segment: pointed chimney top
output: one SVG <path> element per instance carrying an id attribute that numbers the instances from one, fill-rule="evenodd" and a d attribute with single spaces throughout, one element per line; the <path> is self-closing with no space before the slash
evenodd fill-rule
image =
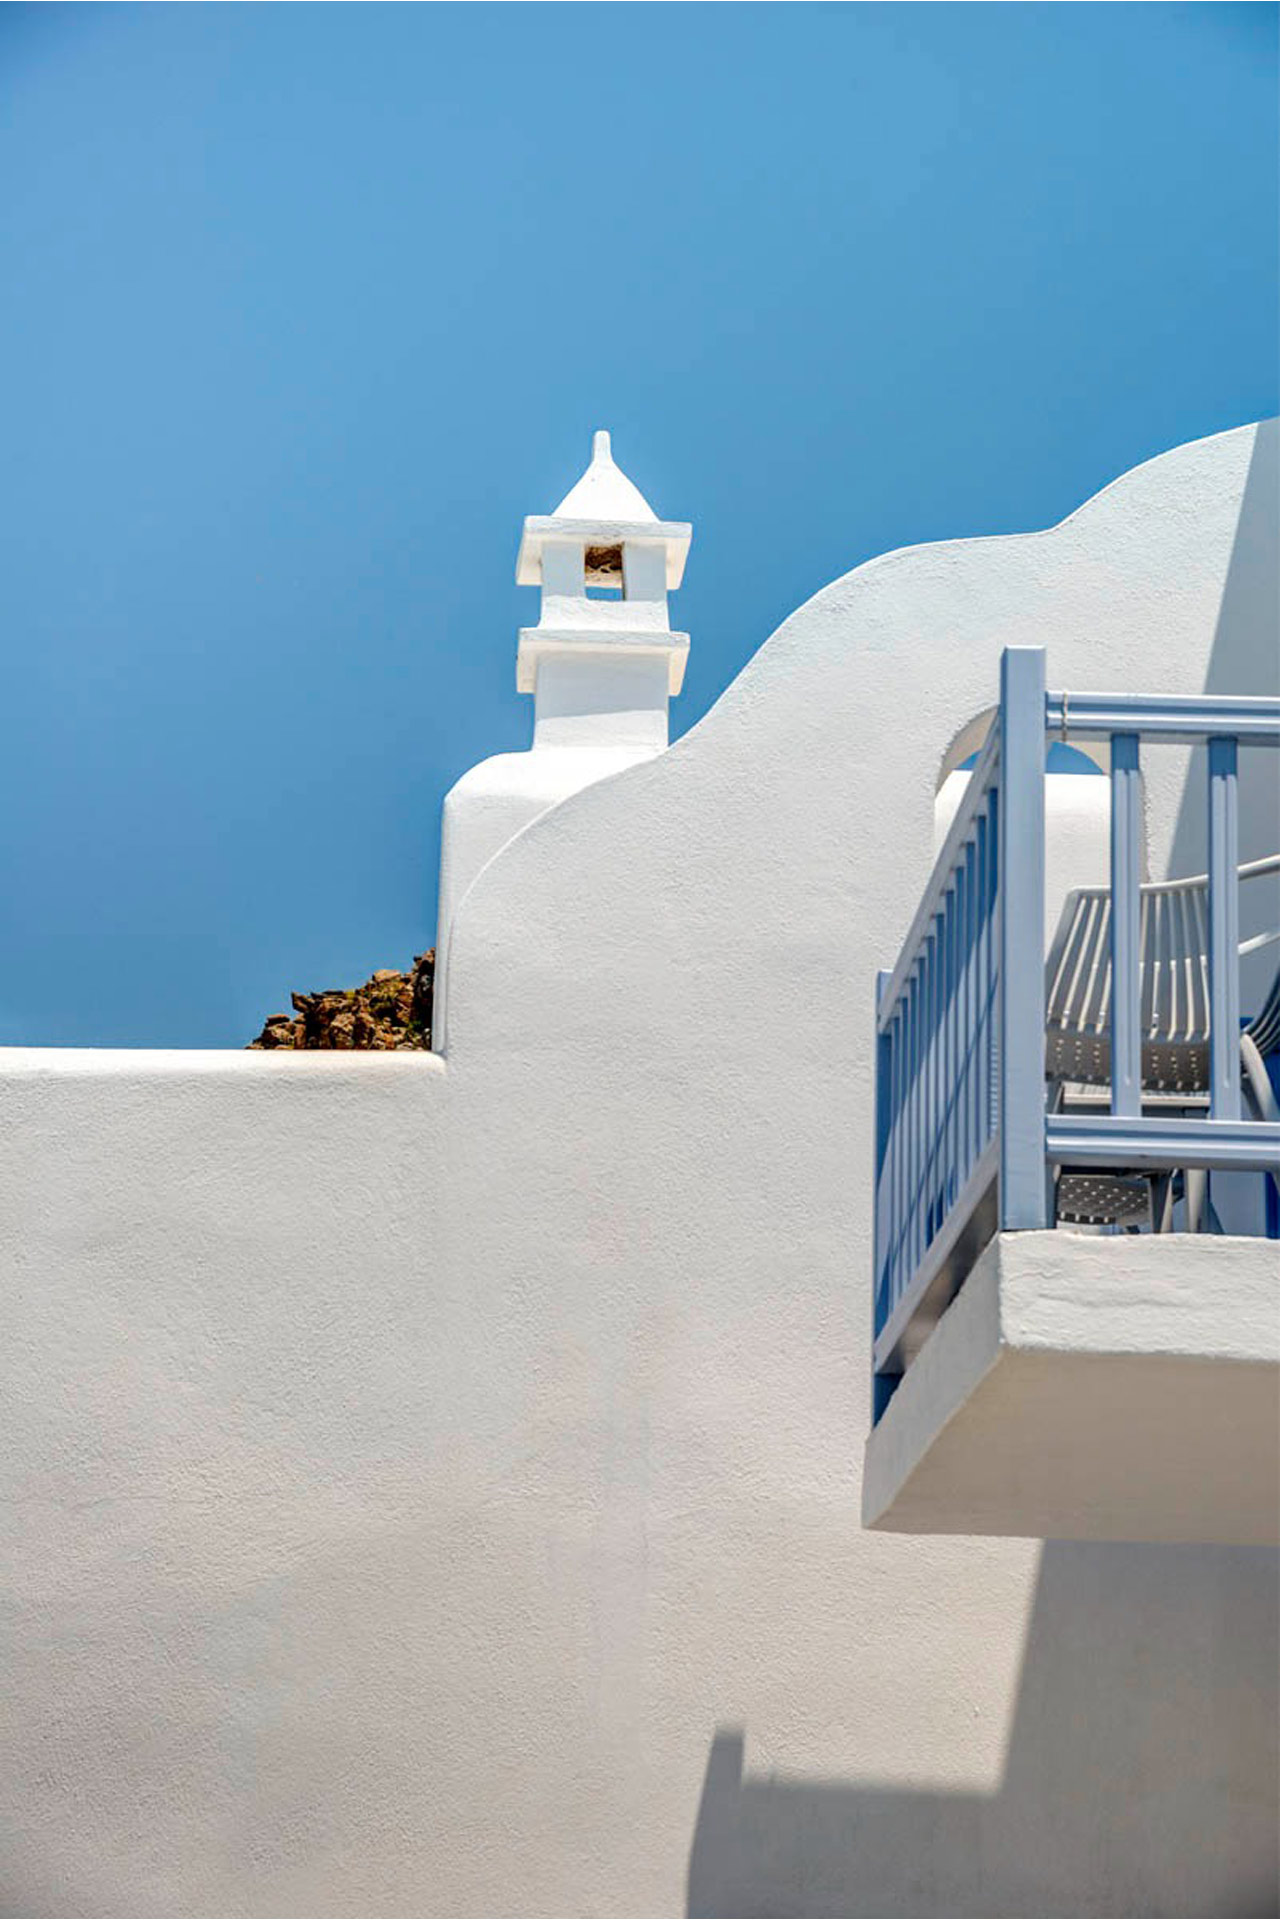
<path id="1" fill-rule="evenodd" d="M 556 509 L 553 518 L 562 519 L 611 521 L 631 523 L 654 522 L 657 517 L 643 496 L 612 459 L 610 432 L 598 429 L 593 436 L 591 462 L 582 476 Z"/>
<path id="2" fill-rule="evenodd" d="M 516 581 L 523 586 L 542 584 L 542 542 L 579 539 L 584 548 L 623 545 L 629 540 L 645 545 L 659 545 L 665 550 L 667 587 L 675 590 L 681 583 L 692 531 L 688 524 L 660 521 L 646 499 L 613 460 L 609 431 L 595 430 L 592 440 L 592 456 L 588 467 L 551 515 L 526 518 L 517 564 Z"/>

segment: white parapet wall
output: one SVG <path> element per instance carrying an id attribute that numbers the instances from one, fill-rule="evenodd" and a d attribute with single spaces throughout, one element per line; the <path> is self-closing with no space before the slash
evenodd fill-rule
<path id="1" fill-rule="evenodd" d="M 669 751 L 577 793 L 527 826 L 473 881 L 452 925 L 448 1062 L 417 1056 L 0 1054 L 0 1217 L 4 1221 L 0 1712 L 3 1905 L 21 1913 L 630 1914 L 1274 1913 L 1276 1906 L 1277 1563 L 1249 1548 L 889 1536 L 860 1526 L 861 1455 L 870 1414 L 872 979 L 894 956 L 930 868 L 935 786 L 955 736 L 989 705 L 1004 644 L 1045 643 L 1051 683 L 1135 689 L 1275 690 L 1275 431 L 1247 428 L 1178 450 L 1130 473 L 1051 532 L 893 553 L 829 586 L 790 618 L 706 719 Z M 1174 755 L 1148 782 L 1152 874 L 1202 866 Z M 1274 794 L 1246 791 L 1241 858 L 1269 850 Z"/>

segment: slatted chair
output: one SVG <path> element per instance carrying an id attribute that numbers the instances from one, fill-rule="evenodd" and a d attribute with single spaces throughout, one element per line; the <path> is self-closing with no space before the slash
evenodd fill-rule
<path id="1" fill-rule="evenodd" d="M 1141 887 L 1139 930 L 1141 1065 L 1144 1106 L 1194 1108 L 1204 1106 L 1209 1086 L 1209 921 L 1207 876 Z M 1046 964 L 1046 1073 L 1053 1108 L 1071 1104 L 1111 1082 L 1111 897 L 1109 887 L 1076 889 L 1067 896 Z M 1176 1185 L 1145 1174 L 1064 1170 L 1057 1184 L 1056 1217 L 1062 1223 L 1115 1226 L 1137 1230 L 1143 1224 L 1168 1227 Z M 1260 1120 L 1280 1117 L 1264 1059 L 1280 1047 L 1280 976 L 1277 972 L 1259 1013 L 1248 1022 L 1240 1036 L 1242 1081 L 1248 1103 Z M 1198 1225 L 1204 1203 L 1205 1176 L 1189 1172 L 1181 1181 L 1189 1224 Z M 1240 867 L 1241 882 L 1280 872 L 1280 854 Z M 1280 940 L 1278 929 L 1240 943 L 1241 957 Z"/>

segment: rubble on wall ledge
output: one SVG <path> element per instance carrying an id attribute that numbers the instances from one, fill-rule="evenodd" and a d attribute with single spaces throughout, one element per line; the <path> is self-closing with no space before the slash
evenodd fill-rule
<path id="1" fill-rule="evenodd" d="M 296 1018 L 280 1012 L 269 1016 L 259 1036 L 249 1044 L 249 1050 L 340 1049 L 367 1050 L 430 1050 L 435 949 L 415 958 L 410 972 L 379 969 L 360 987 L 290 995 Z"/>

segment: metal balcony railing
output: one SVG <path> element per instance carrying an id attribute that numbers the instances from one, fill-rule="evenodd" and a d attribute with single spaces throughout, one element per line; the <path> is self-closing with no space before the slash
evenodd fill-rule
<path id="1" fill-rule="evenodd" d="M 1256 1171 L 1280 1183 L 1280 1122 L 1245 1115 L 1242 1107 L 1237 762 L 1240 748 L 1280 747 L 1280 699 L 1046 694 L 1044 650 L 1018 647 L 1002 655 L 999 708 L 893 971 L 880 975 L 877 1004 L 874 1358 L 877 1418 L 901 1375 L 994 1233 L 1053 1226 L 1055 1185 L 1065 1168 L 1164 1181 L 1206 1171 Z M 1108 741 L 1111 750 L 1111 879 L 1105 923 L 1106 980 L 1095 1026 L 1104 1044 L 1110 1111 L 1071 1111 L 1051 1091 L 1046 1075 L 1045 860 L 1045 757 L 1048 736 Z M 1200 1111 L 1150 1097 L 1153 1008 L 1162 1003 L 1143 964 L 1143 940 L 1160 914 L 1140 882 L 1141 816 L 1140 741 L 1207 745 L 1208 874 L 1203 893 L 1206 1072 Z M 1264 860 L 1245 872 L 1272 872 L 1276 863 Z M 1178 999 L 1169 967 L 1168 1005 Z"/>

